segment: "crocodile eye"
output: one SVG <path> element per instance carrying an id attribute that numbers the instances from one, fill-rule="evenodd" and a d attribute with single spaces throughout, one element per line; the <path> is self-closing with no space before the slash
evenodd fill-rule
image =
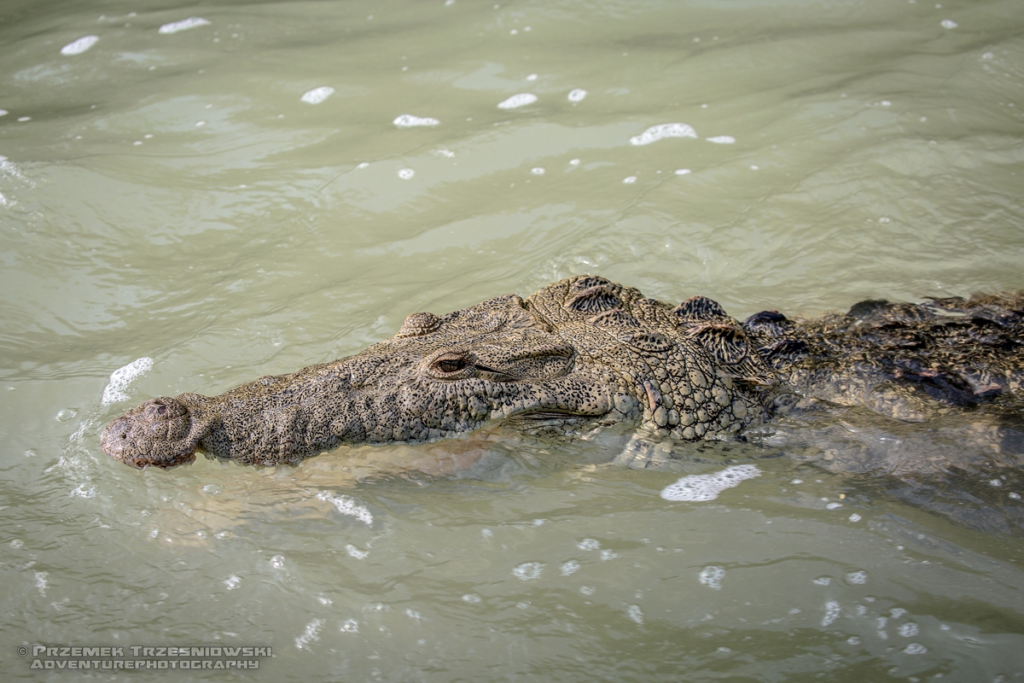
<path id="1" fill-rule="evenodd" d="M 434 367 L 442 373 L 452 373 L 457 372 L 465 368 L 467 364 L 465 359 L 460 358 L 456 359 L 443 359 L 436 362 Z"/>

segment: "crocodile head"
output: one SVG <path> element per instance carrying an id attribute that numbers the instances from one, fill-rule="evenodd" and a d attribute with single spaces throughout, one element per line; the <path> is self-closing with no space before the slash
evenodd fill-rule
<path id="1" fill-rule="evenodd" d="M 742 331 L 714 302 L 699 296 L 673 308 L 602 278 L 576 277 L 548 286 L 527 300 L 509 294 L 449 314 L 413 313 L 393 338 L 374 344 L 359 354 L 285 375 L 260 378 L 211 399 L 193 394 L 154 399 L 109 424 L 101 442 L 106 453 L 135 467 L 169 467 L 191 461 L 197 448 L 210 456 L 259 465 L 292 463 L 343 444 L 434 441 L 477 429 L 486 423 L 504 421 L 520 429 L 566 433 L 623 420 L 689 440 L 734 432 L 753 419 L 763 398 L 749 387 L 770 381 L 769 372 L 746 343 Z"/>
<path id="2" fill-rule="evenodd" d="M 202 397 L 186 394 L 177 398 L 165 397 L 154 398 L 131 410 L 108 424 L 101 437 L 101 448 L 114 459 L 136 468 L 151 466 L 167 468 L 192 462 L 200 439 L 209 431 L 210 421 L 197 416 Z"/>

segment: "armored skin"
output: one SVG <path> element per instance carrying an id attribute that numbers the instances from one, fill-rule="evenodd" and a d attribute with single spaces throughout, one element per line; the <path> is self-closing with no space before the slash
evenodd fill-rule
<path id="1" fill-rule="evenodd" d="M 595 276 L 578 276 L 548 285 L 525 300 L 515 295 L 499 297 L 447 315 L 412 313 L 395 337 L 373 345 L 357 355 L 303 369 L 293 374 L 264 377 L 212 398 L 190 393 L 150 400 L 107 424 L 100 443 L 109 456 L 134 467 L 171 467 L 194 461 L 196 451 L 243 464 L 270 465 L 293 463 L 343 444 L 434 441 L 477 429 L 488 422 L 503 421 L 520 428 L 572 434 L 615 422 L 628 422 L 652 434 L 688 441 L 732 436 L 782 410 L 779 394 L 813 397 L 840 405 L 861 405 L 899 420 L 926 420 L 936 409 L 969 409 L 981 402 L 998 403 L 1013 414 L 1023 414 L 1024 356 L 1024 295 L 1011 295 L 933 300 L 923 304 L 863 302 L 844 315 L 832 314 L 815 320 L 790 320 L 775 311 L 759 312 L 740 325 L 713 300 L 697 295 L 674 307 L 643 296 L 639 291 Z"/>

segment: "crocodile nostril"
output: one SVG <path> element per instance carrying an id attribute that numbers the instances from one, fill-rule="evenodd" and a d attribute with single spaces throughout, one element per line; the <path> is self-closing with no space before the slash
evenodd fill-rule
<path id="1" fill-rule="evenodd" d="M 121 433 L 120 438 L 123 440 L 127 439 L 127 433 L 125 432 L 126 433 Z"/>

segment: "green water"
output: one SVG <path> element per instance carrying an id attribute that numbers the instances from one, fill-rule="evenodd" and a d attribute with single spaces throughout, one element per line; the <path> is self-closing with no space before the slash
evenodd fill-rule
<path id="1" fill-rule="evenodd" d="M 971 475 L 959 500 L 983 500 L 962 516 L 878 480 L 835 473 L 790 453 L 751 448 L 681 460 L 659 472 L 616 465 L 627 434 L 569 443 L 531 439 L 501 430 L 428 446 L 344 449 L 291 468 L 253 469 L 207 461 L 169 471 L 133 471 L 106 458 L 97 444 L 104 423 L 147 397 L 193 391 L 214 395 L 241 382 L 346 355 L 393 334 L 411 311 L 442 313 L 578 273 L 597 273 L 669 302 L 704 293 L 739 318 L 765 308 L 812 315 L 869 298 L 904 300 L 1024 287 L 1024 7 L 1017 1 L 524 2 L 291 2 L 196 4 L 96 1 L 0 4 L 0 349 L 0 503 L 4 680 L 608 681 L 1008 681 L 1024 679 L 1023 493 L 991 473 Z M 267 646 L 256 672 L 32 670 L 33 646 Z M 719 472 L 726 462 L 756 463 L 760 474 L 706 503 L 668 502 L 657 494 L 683 474 Z M 672 122 L 692 126 L 693 136 L 630 144 L 647 129 Z M 114 370 L 149 357 L 152 369 L 108 390 Z M 192 17 L 209 22 L 173 32 L 159 27 Z M 401 115 L 435 119 L 437 125 L 397 126 Z M 497 106 L 525 92 L 538 98 L 524 107 Z"/>

